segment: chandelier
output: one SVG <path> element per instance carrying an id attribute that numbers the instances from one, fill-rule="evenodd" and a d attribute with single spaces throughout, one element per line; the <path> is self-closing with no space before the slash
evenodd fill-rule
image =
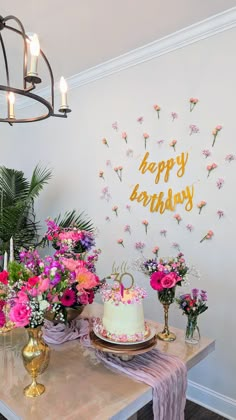
<path id="1" fill-rule="evenodd" d="M 15 123 L 23 123 L 39 121 L 52 116 L 57 117 L 67 118 L 67 113 L 71 112 L 71 111 L 67 103 L 67 84 L 63 76 L 60 81 L 61 101 L 60 107 L 58 111 L 60 114 L 54 112 L 54 76 L 49 61 L 41 49 L 37 35 L 35 34 L 31 37 L 26 34 L 24 27 L 19 19 L 14 16 L 10 15 L 5 17 L 0 16 L 0 46 L 2 50 L 3 61 L 5 66 L 5 70 L 6 84 L 0 84 L 0 91 L 6 92 L 7 109 L 5 118 L 3 118 L 2 111 L 0 111 L 0 122 L 6 122 L 12 125 Z M 9 65 L 6 47 L 4 43 L 4 34 L 7 30 L 12 31 L 21 37 L 23 42 L 23 69 L 21 83 L 21 87 L 12 87 L 10 81 L 10 76 Z M 15 110 L 15 95 L 20 95 L 38 103 L 42 104 L 44 108 L 42 114 L 27 118 L 18 116 Z M 41 83 L 41 79 L 38 73 L 38 62 L 39 56 L 43 59 L 49 76 L 50 84 L 50 99 L 47 100 L 37 93 L 32 93 L 37 85 Z M 18 29 L 10 25 L 8 21 L 14 21 L 17 25 Z M 15 67 L 13 72 L 16 72 Z"/>

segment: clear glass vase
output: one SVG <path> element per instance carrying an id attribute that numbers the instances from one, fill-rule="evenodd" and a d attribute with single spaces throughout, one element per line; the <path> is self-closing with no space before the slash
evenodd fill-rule
<path id="1" fill-rule="evenodd" d="M 200 338 L 200 333 L 199 328 L 197 324 L 197 316 L 187 315 L 187 323 L 185 335 L 185 341 L 190 344 L 196 344 L 199 342 Z"/>

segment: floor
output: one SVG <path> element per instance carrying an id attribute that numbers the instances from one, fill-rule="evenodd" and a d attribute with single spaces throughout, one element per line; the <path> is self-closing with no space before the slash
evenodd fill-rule
<path id="1" fill-rule="evenodd" d="M 225 418 L 202 407 L 190 401 L 187 401 L 185 411 L 185 420 L 226 420 Z M 153 420 L 152 406 L 151 402 L 147 405 L 138 412 L 137 420 Z"/>
<path id="2" fill-rule="evenodd" d="M 185 420 L 226 420 L 225 418 L 206 409 L 196 404 L 189 401 L 188 400 L 186 404 L 185 415 Z M 138 414 L 137 419 L 140 420 L 152 420 L 153 418 L 152 409 L 152 405 L 150 402 L 149 404 L 139 411 Z M 0 414 L 0 420 L 6 420 L 5 417 Z"/>

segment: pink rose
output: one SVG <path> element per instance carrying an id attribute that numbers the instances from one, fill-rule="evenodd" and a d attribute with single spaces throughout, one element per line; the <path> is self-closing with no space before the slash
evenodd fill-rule
<path id="1" fill-rule="evenodd" d="M 162 280 L 165 275 L 163 272 L 158 271 L 153 273 L 150 278 L 150 284 L 153 289 L 158 291 L 162 291 L 163 289 L 163 287 L 161 283 Z"/>
<path id="2" fill-rule="evenodd" d="M 29 321 L 31 313 L 31 309 L 27 308 L 26 305 L 19 303 L 16 304 L 16 305 L 11 308 L 9 315 L 11 321 L 15 323 L 16 327 L 23 327 L 29 324 Z"/>
<path id="3" fill-rule="evenodd" d="M 87 293 L 82 293 L 79 297 L 79 302 L 83 305 L 85 305 L 89 303 L 89 301 Z"/>
<path id="4" fill-rule="evenodd" d="M 50 280 L 48 279 L 50 278 L 46 278 L 42 280 L 41 281 L 38 287 L 39 292 L 42 293 L 46 291 L 49 287 Z"/>
<path id="5" fill-rule="evenodd" d="M 177 277 L 176 273 L 172 272 L 164 276 L 161 280 L 161 284 L 162 288 L 171 288 L 175 286 L 176 284 Z"/>
<path id="6" fill-rule="evenodd" d="M 28 295 L 23 291 L 21 290 L 17 293 L 18 303 L 24 304 L 27 303 L 29 299 L 28 300 Z"/>

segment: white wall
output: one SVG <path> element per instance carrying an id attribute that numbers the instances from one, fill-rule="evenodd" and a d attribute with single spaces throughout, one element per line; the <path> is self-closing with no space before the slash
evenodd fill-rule
<path id="1" fill-rule="evenodd" d="M 146 242 L 144 255 L 151 258 L 153 245 L 160 245 L 160 255 L 176 255 L 171 243 L 179 243 L 188 263 L 195 266 L 201 274 L 201 278 L 192 282 L 191 286 L 199 287 L 209 291 L 209 310 L 200 316 L 199 323 L 202 334 L 216 339 L 216 350 L 188 374 L 191 380 L 216 392 L 217 398 L 228 396 L 233 405 L 231 415 L 236 415 L 236 391 L 235 380 L 236 374 L 235 353 L 236 349 L 234 304 L 236 291 L 234 259 L 236 202 L 234 192 L 236 179 L 235 162 L 227 165 L 224 159 L 227 154 L 235 152 L 235 76 L 236 72 L 235 45 L 236 30 L 233 29 L 140 65 L 100 80 L 70 92 L 69 99 L 73 111 L 68 120 L 50 119 L 38 124 L 21 125 L 12 127 L 4 126 L 0 137 L 2 164 L 24 170 L 28 176 L 38 161 L 53 167 L 54 177 L 41 196 L 38 206 L 38 214 L 42 221 L 48 216 L 54 216 L 68 209 L 78 208 L 87 212 L 100 231 L 96 244 L 103 250 L 98 270 L 102 276 L 110 272 L 113 261 L 120 262 L 124 260 L 130 263 L 139 256 L 133 245 L 136 241 Z M 130 202 L 129 197 L 136 182 L 151 193 L 164 191 L 171 186 L 175 192 L 193 183 L 195 188 L 194 209 L 187 213 L 180 204 L 176 211 L 183 219 L 179 226 L 173 218 L 174 213 L 166 211 L 163 215 L 150 212 L 139 204 Z M 155 186 L 152 175 L 140 175 L 138 168 L 145 149 L 142 134 L 145 130 L 151 135 L 148 148 L 153 161 L 159 161 L 188 150 L 189 158 L 184 177 L 178 178 L 171 173 L 168 185 L 162 182 Z M 148 279 L 135 272 L 137 282 L 147 288 L 149 296 L 145 303 L 146 317 L 162 321 L 162 310 L 155 293 L 149 286 Z M 186 320 L 173 304 L 170 313 L 170 324 L 184 328 Z M 123 165 L 123 181 L 120 182 L 113 169 L 105 166 L 108 158 L 114 166 Z M 213 149 L 211 131 L 218 124 L 224 126 Z M 113 198 L 108 202 L 100 198 L 101 188 L 108 185 Z M 214 238 L 210 241 L 198 242 L 210 228 L 215 232 Z M 191 96 L 199 98 L 199 103 L 191 114 L 188 101 Z M 207 178 L 206 164 L 216 162 L 219 167 Z M 189 124 L 196 124 L 200 129 L 200 134 L 189 136 Z M 208 204 L 199 216 L 196 204 L 201 200 L 206 200 Z M 162 108 L 161 117 L 159 121 L 152 107 L 157 102 Z M 176 153 L 167 145 L 174 137 L 178 140 Z M 221 191 L 217 189 L 216 182 L 219 177 L 224 178 L 225 183 Z M 213 157 L 205 159 L 201 153 L 204 148 L 210 149 Z M 144 218 L 150 222 L 147 236 L 141 223 Z M 127 158 L 125 150 L 129 147 L 134 150 L 134 158 Z M 173 110 L 179 114 L 179 119 L 172 123 L 170 115 Z M 128 145 L 120 138 L 123 130 L 128 132 Z M 111 209 L 113 205 L 119 205 L 119 216 L 115 217 Z M 216 213 L 219 208 L 225 211 L 225 217 L 219 220 Z M 131 226 L 132 234 L 124 233 L 123 228 L 127 223 Z M 167 239 L 161 237 L 159 231 L 164 228 L 168 229 Z M 190 234 L 185 227 L 188 222 L 194 225 L 194 231 Z M 105 182 L 97 176 L 100 169 L 105 171 Z M 115 132 L 110 125 L 118 120 L 119 131 Z M 122 236 L 125 248 L 117 245 L 116 240 Z M 101 141 L 103 137 L 107 138 L 110 147 L 106 148 Z M 139 125 L 135 120 L 140 116 L 144 117 L 143 125 Z M 159 139 L 165 139 L 164 145 L 156 144 Z M 131 206 L 130 214 L 125 207 L 128 202 Z M 106 216 L 110 216 L 110 223 L 105 220 Z"/>

